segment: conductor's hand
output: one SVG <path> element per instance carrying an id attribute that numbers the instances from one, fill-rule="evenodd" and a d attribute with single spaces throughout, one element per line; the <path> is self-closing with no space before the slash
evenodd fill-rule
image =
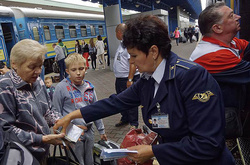
<path id="1" fill-rule="evenodd" d="M 141 164 L 145 162 L 151 158 L 154 157 L 154 154 L 152 150 L 152 146 L 150 145 L 137 145 L 139 146 L 135 146 L 127 148 L 129 150 L 135 150 L 139 152 L 137 153 L 130 153 L 128 154 L 129 159 L 131 159 L 137 163 L 140 163 Z"/>
<path id="2" fill-rule="evenodd" d="M 81 135 L 84 135 L 84 131 L 88 130 L 87 129 L 87 127 L 82 125 L 77 125 L 78 127 L 84 130 Z"/>
<path id="3" fill-rule="evenodd" d="M 72 120 L 78 118 L 82 118 L 81 112 L 78 108 L 78 110 L 76 110 L 68 114 L 62 118 L 56 121 L 54 126 L 53 129 L 55 133 L 57 129 L 58 130 L 59 127 L 63 127 L 62 128 L 61 132 L 64 133 L 66 133 L 66 129 L 70 123 L 71 121 Z"/>
<path id="4" fill-rule="evenodd" d="M 47 144 L 51 144 L 58 145 L 62 144 L 62 138 L 66 135 L 63 133 L 59 134 L 51 134 L 43 136 L 42 137 L 42 142 Z"/>
<path id="5" fill-rule="evenodd" d="M 101 134 L 101 140 L 107 141 L 107 135 L 105 134 Z"/>
<path id="6" fill-rule="evenodd" d="M 56 121 L 54 126 L 53 127 L 54 133 L 56 133 L 55 129 L 56 130 L 58 130 L 59 127 L 63 127 L 62 128 L 61 132 L 65 134 L 66 134 L 66 129 L 70 123 L 71 121 L 71 120 L 68 116 L 67 114 L 66 116 Z"/>

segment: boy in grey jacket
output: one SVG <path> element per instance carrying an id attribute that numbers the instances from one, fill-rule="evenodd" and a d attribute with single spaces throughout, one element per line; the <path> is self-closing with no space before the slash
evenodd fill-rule
<path id="1" fill-rule="evenodd" d="M 86 61 L 81 55 L 77 53 L 73 53 L 68 56 L 65 60 L 66 67 L 66 71 L 69 75 L 69 77 L 62 80 L 56 87 L 53 97 L 53 103 L 58 112 L 64 116 L 73 111 L 80 108 L 93 103 L 97 101 L 97 97 L 94 90 L 94 86 L 88 81 L 84 80 L 85 73 Z M 80 141 L 77 142 L 75 146 L 74 151 L 81 165 L 93 165 L 93 161 L 92 150 L 94 143 L 94 130 L 93 123 L 87 123 L 82 119 L 73 120 L 74 125 L 85 126 L 88 128 L 84 130 L 84 135 L 80 136 Z M 101 119 L 94 122 L 103 140 L 107 140 L 107 138 L 104 130 L 104 126 Z"/>

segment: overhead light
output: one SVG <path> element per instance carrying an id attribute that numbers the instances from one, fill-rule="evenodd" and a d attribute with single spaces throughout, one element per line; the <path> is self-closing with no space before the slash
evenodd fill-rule
<path id="1" fill-rule="evenodd" d="M 190 16 L 192 15 L 190 14 L 189 14 Z"/>
<path id="2" fill-rule="evenodd" d="M 185 9 L 182 10 L 185 11 Z"/>
<path id="3" fill-rule="evenodd" d="M 160 2 L 160 0 L 156 0 L 156 3 L 159 4 Z"/>
<path id="4" fill-rule="evenodd" d="M 170 10 L 173 10 L 173 7 L 170 7 Z"/>
<path id="5" fill-rule="evenodd" d="M 189 12 L 186 13 L 189 14 Z"/>
<path id="6" fill-rule="evenodd" d="M 140 5 L 139 4 L 135 4 L 135 6 L 137 9 Z"/>

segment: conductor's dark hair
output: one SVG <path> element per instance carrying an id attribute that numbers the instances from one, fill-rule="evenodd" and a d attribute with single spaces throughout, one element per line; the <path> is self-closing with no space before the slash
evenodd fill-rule
<path id="1" fill-rule="evenodd" d="M 156 45 L 158 47 L 159 51 L 159 52 L 163 58 L 167 58 L 169 56 L 171 48 L 171 41 L 169 37 L 167 25 L 159 18 L 157 16 L 147 15 L 145 16 L 140 16 L 132 19 L 127 22 L 127 27 L 123 35 L 123 43 L 126 48 L 129 49 L 135 48 L 143 52 L 147 55 L 152 45 Z"/>

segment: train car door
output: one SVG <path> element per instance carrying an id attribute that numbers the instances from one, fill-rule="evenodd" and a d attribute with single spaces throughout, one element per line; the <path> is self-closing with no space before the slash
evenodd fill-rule
<path id="1" fill-rule="evenodd" d="M 6 49 L 6 53 L 7 57 L 6 62 L 7 62 L 7 66 L 10 66 L 10 60 L 9 62 L 10 53 L 12 48 L 15 44 L 16 43 L 14 30 L 13 28 L 13 24 L 11 23 L 1 23 L 1 26 L 4 39 L 2 42 L 4 48 L 4 44 L 5 42 Z"/>

